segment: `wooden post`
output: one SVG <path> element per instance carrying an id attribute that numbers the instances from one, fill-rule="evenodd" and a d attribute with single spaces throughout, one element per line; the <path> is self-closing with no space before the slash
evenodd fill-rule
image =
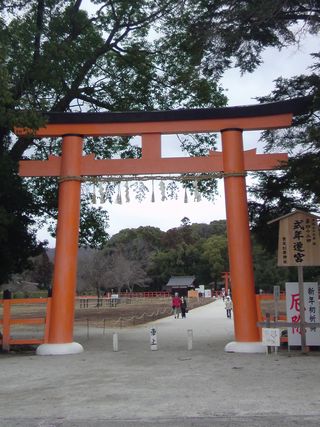
<path id="1" fill-rule="evenodd" d="M 274 305 L 274 321 L 276 322 L 278 321 L 278 317 L 280 293 L 280 286 L 275 286 L 273 287 Z"/>
<path id="2" fill-rule="evenodd" d="M 11 306 L 10 299 L 3 299 L 3 330 L 2 343 L 2 347 L 3 351 L 9 351 L 10 349 L 10 314 Z"/>
<path id="3" fill-rule="evenodd" d="M 113 351 L 116 352 L 119 350 L 118 341 L 118 333 L 115 333 L 114 331 L 113 336 Z"/>
<path id="4" fill-rule="evenodd" d="M 270 328 L 270 313 L 268 312 L 266 312 L 266 328 Z M 267 346 L 266 351 L 267 354 L 270 354 L 271 352 L 271 347 L 269 346 Z"/>
<path id="5" fill-rule="evenodd" d="M 187 346 L 188 350 L 192 350 L 193 348 L 193 331 L 192 329 L 188 329 L 187 332 Z"/>
<path id="6" fill-rule="evenodd" d="M 301 349 L 303 353 L 307 353 L 308 352 L 308 348 L 306 345 L 306 339 L 305 318 L 305 314 L 304 293 L 304 287 L 303 270 L 303 266 L 298 266 L 298 274 L 299 292 L 299 296 L 300 318 L 300 322 L 301 344 Z"/>
<path id="7" fill-rule="evenodd" d="M 50 322 L 51 312 L 51 308 L 52 298 L 50 297 L 47 298 L 46 313 L 45 326 L 44 339 L 44 343 L 48 343 L 49 338 Z"/>
<path id="8" fill-rule="evenodd" d="M 238 129 L 227 129 L 222 132 L 223 157 L 224 179 L 226 206 L 227 226 L 230 272 L 232 279 L 233 306 L 234 314 L 235 338 L 237 342 L 255 342 L 259 341 L 259 331 L 257 325 L 257 317 L 255 295 L 253 267 L 251 243 L 245 176 L 244 155 L 242 137 L 242 131 Z"/>

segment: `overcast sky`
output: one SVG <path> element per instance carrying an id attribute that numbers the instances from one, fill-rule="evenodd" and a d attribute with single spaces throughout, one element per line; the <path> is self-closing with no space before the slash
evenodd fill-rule
<path id="1" fill-rule="evenodd" d="M 134 195 L 132 192 L 130 203 L 124 203 L 124 194 L 122 194 L 123 204 L 109 203 L 103 205 L 109 213 L 109 225 L 108 233 L 112 235 L 124 228 L 134 228 L 148 225 L 158 227 L 165 231 L 171 228 L 180 226 L 182 218 L 188 217 L 192 223 L 209 223 L 214 220 L 225 219 L 225 206 L 223 186 L 223 182 L 219 179 L 219 195 L 214 202 L 203 201 L 195 202 L 192 197 L 188 197 L 188 203 L 184 203 L 184 192 L 181 191 L 178 200 L 169 200 L 164 202 L 160 200 L 159 182 L 155 180 L 155 202 L 151 203 L 151 183 L 147 184 L 150 190 L 146 200 L 141 203 L 134 200 Z M 267 95 L 272 89 L 274 85 L 273 81 L 279 76 L 289 77 L 303 73 L 312 62 L 309 53 L 318 51 L 317 39 L 308 37 L 300 47 L 296 47 L 280 52 L 275 49 L 268 49 L 263 56 L 264 62 L 256 72 L 242 76 L 237 70 L 228 70 L 221 82 L 229 99 L 228 105 L 245 105 L 257 103 L 254 98 L 258 96 Z M 167 138 L 162 145 L 162 154 L 165 156 L 182 154 L 176 141 Z M 258 145 L 259 132 L 244 132 L 244 149 L 256 147 L 261 152 L 263 148 Z M 39 238 L 48 237 L 44 233 L 40 233 Z M 50 239 L 50 246 L 54 246 L 54 240 Z"/>

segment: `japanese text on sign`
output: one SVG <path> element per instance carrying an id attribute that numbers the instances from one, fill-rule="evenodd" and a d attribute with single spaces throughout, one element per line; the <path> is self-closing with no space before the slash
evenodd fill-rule
<path id="1" fill-rule="evenodd" d="M 288 322 L 297 323 L 297 327 L 288 328 L 288 345 L 301 345 L 301 334 L 299 322 L 300 322 L 300 300 L 298 283 L 294 282 L 286 283 L 286 296 L 287 318 Z M 306 282 L 304 285 L 305 323 L 319 323 L 318 283 Z M 312 346 L 316 346 L 320 345 L 320 329 L 315 327 L 306 328 L 306 345 Z"/>
<path id="2" fill-rule="evenodd" d="M 150 330 L 150 342 L 151 350 L 157 350 L 157 331 L 153 326 Z"/>
<path id="3" fill-rule="evenodd" d="M 313 266 L 320 265 L 320 237 L 317 217 L 307 213 L 301 212 L 296 212 L 280 220 L 278 254 L 278 266 Z"/>

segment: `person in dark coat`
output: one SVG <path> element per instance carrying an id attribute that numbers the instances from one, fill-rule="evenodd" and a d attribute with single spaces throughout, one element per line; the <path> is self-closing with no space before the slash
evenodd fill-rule
<path id="1" fill-rule="evenodd" d="M 181 299 L 181 306 L 180 306 L 182 318 L 186 318 L 187 309 L 187 305 L 186 298 L 182 296 Z"/>
<path id="2" fill-rule="evenodd" d="M 225 304 L 226 311 L 227 317 L 231 319 L 231 313 L 233 308 L 233 304 L 231 299 L 230 296 L 227 296 Z"/>

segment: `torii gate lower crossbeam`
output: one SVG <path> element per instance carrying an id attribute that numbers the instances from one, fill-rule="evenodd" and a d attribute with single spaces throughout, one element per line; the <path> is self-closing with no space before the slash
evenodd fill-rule
<path id="1" fill-rule="evenodd" d="M 116 113 L 112 122 L 112 113 L 105 113 L 106 123 L 103 122 L 103 113 L 91 114 L 89 123 L 87 113 L 71 115 L 73 113 L 49 116 L 49 124 L 35 132 L 35 136 L 63 136 L 62 151 L 61 158 L 52 157 L 47 161 L 20 161 L 20 176 L 59 176 L 59 206 L 56 251 L 49 339 L 49 343 L 41 345 L 36 352 L 40 355 L 77 353 L 83 350 L 81 346 L 73 341 L 74 301 L 76 286 L 76 271 L 80 202 L 80 181 L 83 176 L 134 174 L 209 172 L 220 172 L 224 174 L 230 271 L 232 279 L 234 309 L 235 341 L 226 346 L 226 351 L 255 352 L 266 351 L 259 341 L 255 300 L 254 281 L 246 192 L 245 173 L 249 170 L 261 170 L 279 168 L 288 158 L 283 154 L 258 155 L 255 151 L 243 152 L 242 129 L 264 129 L 290 126 L 293 114 L 299 114 L 305 111 L 310 102 L 310 98 L 303 98 L 298 100 L 271 104 L 267 107 L 256 106 L 219 109 L 187 110 L 185 115 L 180 111 L 178 121 L 174 111 L 168 112 L 157 121 L 157 114 L 147 113 L 134 113 L 134 117 L 124 113 L 121 117 Z M 211 153 L 206 157 L 165 159 L 161 158 L 161 133 L 171 133 L 173 128 L 177 133 L 206 131 L 210 128 L 215 131 L 222 131 L 222 153 Z M 142 159 L 96 160 L 90 156 L 82 156 L 83 135 L 128 134 L 130 126 L 139 131 L 142 137 Z M 31 132 L 25 129 L 18 129 L 16 133 L 21 136 Z M 200 113 L 199 119 L 193 119 Z M 156 129 L 154 134 L 150 129 Z"/>

